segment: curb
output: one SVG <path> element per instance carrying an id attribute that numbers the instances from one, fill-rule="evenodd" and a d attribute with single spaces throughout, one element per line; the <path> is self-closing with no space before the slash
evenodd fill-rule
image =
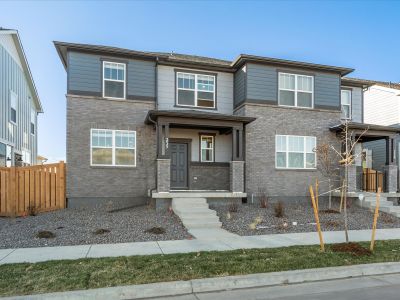
<path id="1" fill-rule="evenodd" d="M 282 285 L 350 278 L 355 277 L 400 273 L 400 262 L 385 263 L 366 264 L 347 266 L 309 269 L 278 272 L 264 273 L 245 275 L 198 279 L 183 281 L 167 282 L 115 287 L 94 289 L 33 295 L 2 298 L 3 299 L 142 299 L 158 297 L 176 296 L 195 293 L 214 292 L 218 291 Z"/>

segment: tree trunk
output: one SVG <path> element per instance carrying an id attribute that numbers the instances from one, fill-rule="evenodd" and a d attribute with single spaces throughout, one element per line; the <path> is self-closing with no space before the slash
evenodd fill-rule
<path id="1" fill-rule="evenodd" d="M 331 201 L 332 195 L 332 189 L 331 180 L 329 177 L 328 181 L 329 187 L 329 197 L 328 208 L 331 209 L 332 207 Z"/>

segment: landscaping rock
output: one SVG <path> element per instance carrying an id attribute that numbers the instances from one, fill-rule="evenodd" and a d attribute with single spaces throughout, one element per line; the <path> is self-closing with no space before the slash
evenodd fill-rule
<path id="1" fill-rule="evenodd" d="M 234 233 L 241 235 L 260 235 L 281 233 L 312 232 L 316 231 L 316 225 L 313 210 L 310 205 L 284 203 L 284 216 L 280 218 L 276 217 L 274 206 L 271 205 L 266 208 L 262 208 L 258 204 L 244 204 L 239 206 L 237 212 L 230 212 L 229 205 L 214 207 L 222 223 L 222 228 Z M 348 209 L 349 230 L 371 229 L 373 221 L 373 213 L 366 209 L 354 205 Z M 344 225 L 343 214 L 337 213 L 332 210 L 328 210 L 324 204 L 320 202 L 320 210 L 324 212 L 319 214 L 322 231 L 337 231 L 344 230 Z M 378 220 L 377 228 L 400 228 L 400 219 L 386 213 L 380 212 Z M 229 211 L 229 219 L 227 216 Z"/>
<path id="2" fill-rule="evenodd" d="M 186 239 L 191 238 L 177 216 L 171 212 L 156 212 L 154 209 L 147 206 L 141 206 L 118 211 L 108 212 L 109 208 L 103 207 L 99 207 L 95 209 L 68 209 L 45 213 L 41 213 L 34 217 L 8 218 L 0 218 L 0 248 L 12 248 L 90 244 L 118 243 Z M 37 238 L 36 236 L 39 231 L 47 231 L 56 232 L 56 237 L 51 239 L 45 238 Z M 153 227 L 161 227 L 166 231 L 162 234 L 153 234 L 145 231 Z M 94 234 L 99 229 L 105 229 L 110 231 L 108 233 Z"/>

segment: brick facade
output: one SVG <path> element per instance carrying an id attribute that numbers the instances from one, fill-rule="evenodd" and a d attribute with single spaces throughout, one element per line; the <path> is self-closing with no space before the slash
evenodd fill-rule
<path id="1" fill-rule="evenodd" d="M 288 135 L 317 136 L 317 144 L 323 140 L 325 140 L 339 148 L 339 140 L 334 133 L 329 131 L 330 126 L 337 125 L 340 121 L 340 112 L 336 111 L 287 108 L 269 105 L 255 104 L 245 104 L 235 113 L 246 116 L 255 117 L 258 119 L 246 126 L 245 133 L 246 142 L 245 157 L 246 164 L 245 175 L 246 190 L 248 198 L 254 193 L 264 190 L 270 197 L 279 199 L 283 201 L 308 197 L 309 184 L 314 184 L 317 177 L 322 181 L 324 178 L 319 170 L 298 170 L 281 170 L 275 168 L 275 135 L 279 134 Z M 320 191 L 327 190 L 327 183 L 321 182 Z"/>
<path id="2" fill-rule="evenodd" d="M 128 101 L 107 100 L 93 97 L 75 96 L 67 96 L 67 195 L 70 204 L 84 204 L 86 199 L 91 202 L 94 198 L 97 202 L 108 201 L 116 202 L 123 199 L 126 204 L 142 204 L 148 199 L 148 190 L 155 188 L 156 162 L 156 135 L 153 126 L 143 124 L 147 111 L 154 108 L 154 102 L 146 101 Z M 90 167 L 90 128 L 128 130 L 136 130 L 136 167 Z"/>

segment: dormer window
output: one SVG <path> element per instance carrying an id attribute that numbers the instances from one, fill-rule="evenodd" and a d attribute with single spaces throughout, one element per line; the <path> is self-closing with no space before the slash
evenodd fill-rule
<path id="1" fill-rule="evenodd" d="M 352 97 L 351 90 L 341 90 L 341 110 L 342 114 L 341 115 L 342 119 L 351 119 L 351 105 Z"/>
<path id="2" fill-rule="evenodd" d="M 183 106 L 205 108 L 215 108 L 215 76 L 211 75 L 205 75 L 201 74 L 189 73 L 177 72 L 177 106 Z"/>
<path id="3" fill-rule="evenodd" d="M 126 64 L 120 63 L 109 62 L 103 61 L 103 97 L 108 98 L 114 98 L 125 99 L 126 89 L 126 80 L 125 82 L 126 74 Z"/>
<path id="4" fill-rule="evenodd" d="M 279 73 L 279 105 L 283 106 L 287 106 L 309 108 L 313 108 L 313 103 L 314 77 L 312 76 L 295 74 L 283 73 Z"/>

